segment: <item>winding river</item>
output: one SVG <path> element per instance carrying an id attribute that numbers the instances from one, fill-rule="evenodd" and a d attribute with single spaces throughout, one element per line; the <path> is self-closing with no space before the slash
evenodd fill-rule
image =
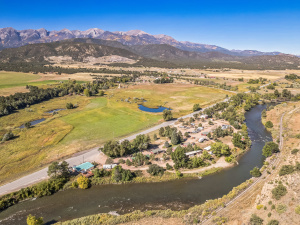
<path id="1" fill-rule="evenodd" d="M 272 140 L 271 134 L 265 128 L 261 122 L 261 111 L 266 108 L 266 105 L 258 105 L 245 114 L 249 135 L 252 141 L 252 146 L 250 150 L 239 159 L 239 165 L 222 171 L 216 174 L 199 179 L 183 179 L 167 182 L 118 185 L 112 185 L 94 186 L 87 190 L 79 190 L 81 189 L 63 191 L 50 196 L 34 200 L 25 201 L 9 208 L 0 214 L 0 224 L 11 225 L 26 224 L 26 218 L 29 213 L 38 216 L 42 216 L 47 224 L 51 224 L 57 221 L 67 220 L 93 214 L 113 211 L 122 214 L 136 210 L 163 209 L 169 209 L 177 210 L 186 209 L 190 207 L 204 202 L 209 199 L 218 198 L 229 192 L 233 187 L 237 186 L 246 180 L 250 178 L 249 171 L 256 166 L 261 167 L 263 163 L 262 149 L 265 143 Z"/>

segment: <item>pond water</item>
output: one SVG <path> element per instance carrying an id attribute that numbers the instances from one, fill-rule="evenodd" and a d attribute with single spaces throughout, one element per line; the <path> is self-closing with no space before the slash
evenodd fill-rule
<path id="1" fill-rule="evenodd" d="M 53 110 L 45 112 L 47 113 L 51 113 L 61 111 L 66 109 L 55 109 Z"/>
<path id="2" fill-rule="evenodd" d="M 103 213 L 113 211 L 122 214 L 136 210 L 165 209 L 182 210 L 203 203 L 207 200 L 221 197 L 231 191 L 233 187 L 237 186 L 251 177 L 249 172 L 256 166 L 260 168 L 263 164 L 264 158 L 262 155 L 262 149 L 265 143 L 272 140 L 271 134 L 265 128 L 261 122 L 261 111 L 266 108 L 266 105 L 258 105 L 245 114 L 249 135 L 252 141 L 251 150 L 244 154 L 239 161 L 239 165 L 222 171 L 216 174 L 199 179 L 181 179 L 169 182 L 114 185 L 110 185 L 94 186 L 86 190 L 79 189 L 63 191 L 53 195 L 34 200 L 25 201 L 11 207 L 0 213 L 0 224 L 7 225 L 18 225 L 26 224 L 26 218 L 28 214 L 32 214 L 36 216 L 42 216 L 45 222 L 51 223 L 57 221 L 61 221 L 98 213 Z"/>
<path id="3" fill-rule="evenodd" d="M 33 126 L 42 122 L 46 120 L 47 119 L 43 118 L 41 119 L 35 120 L 30 122 L 31 124 L 31 126 Z M 18 128 L 25 128 L 25 127 L 24 123 L 23 125 Z"/>
<path id="4" fill-rule="evenodd" d="M 163 112 L 165 109 L 172 110 L 169 108 L 163 107 L 161 106 L 157 108 L 149 108 L 143 105 L 137 105 L 139 106 L 138 108 L 143 111 L 155 113 Z"/>

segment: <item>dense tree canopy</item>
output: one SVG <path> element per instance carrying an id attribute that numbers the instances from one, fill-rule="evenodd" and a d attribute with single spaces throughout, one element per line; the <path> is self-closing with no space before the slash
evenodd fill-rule
<path id="1" fill-rule="evenodd" d="M 266 157 L 268 157 L 272 155 L 274 153 L 275 153 L 279 152 L 279 148 L 278 144 L 277 144 L 273 142 L 267 142 L 263 148 L 262 152 L 263 152 L 262 154 Z"/>

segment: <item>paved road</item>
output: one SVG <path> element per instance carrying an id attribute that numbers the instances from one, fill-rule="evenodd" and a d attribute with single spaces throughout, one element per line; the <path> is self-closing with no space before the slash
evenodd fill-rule
<path id="1" fill-rule="evenodd" d="M 0 196 L 6 194 L 16 191 L 20 189 L 31 185 L 35 183 L 39 182 L 48 178 L 47 173 L 48 168 L 47 167 L 31 174 L 25 176 L 12 182 L 6 184 L 0 187 Z M 79 154 L 78 153 L 74 155 L 70 158 L 66 159 L 70 166 L 77 165 L 81 164 L 84 161 L 95 161 L 95 158 L 100 155 L 98 149 L 100 148 L 98 147 L 91 149 Z M 147 134 L 159 129 L 162 127 L 173 125 L 177 120 L 171 120 L 173 121 L 168 121 L 160 124 L 138 133 L 125 138 L 118 140 L 122 141 L 126 139 L 131 141 L 131 140 L 135 139 L 136 136 L 142 134 Z M 199 113 L 199 111 L 184 116 L 181 118 L 187 118 L 193 116 L 193 114 L 198 113 Z M 216 104 L 214 104 L 210 106 L 202 109 L 203 110 L 210 107 L 214 106 Z M 229 101 L 226 99 L 222 101 Z"/>

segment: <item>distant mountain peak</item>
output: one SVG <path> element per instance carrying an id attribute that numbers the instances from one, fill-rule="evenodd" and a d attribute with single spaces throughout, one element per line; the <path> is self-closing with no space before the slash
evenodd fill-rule
<path id="1" fill-rule="evenodd" d="M 48 31 L 43 28 L 35 30 L 31 29 L 18 31 L 11 27 L 0 28 L 0 49 L 6 48 L 17 47 L 34 43 L 43 43 L 63 40 L 77 38 L 90 38 L 106 40 L 117 41 L 124 45 L 131 46 L 135 45 L 166 44 L 187 51 L 204 53 L 209 52 L 218 52 L 234 56 L 250 56 L 273 55 L 277 55 L 281 52 L 262 52 L 255 50 L 230 50 L 214 45 L 202 44 L 185 41 L 176 41 L 173 37 L 163 34 L 152 35 L 141 30 L 118 31 L 114 32 L 107 31 L 97 28 L 92 28 L 85 31 L 75 30 L 70 30 L 66 28 L 59 31 Z"/>

